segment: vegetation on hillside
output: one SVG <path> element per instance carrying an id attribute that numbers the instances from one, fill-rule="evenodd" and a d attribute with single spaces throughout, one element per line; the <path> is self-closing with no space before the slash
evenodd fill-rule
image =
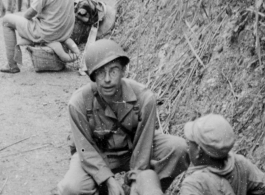
<path id="1" fill-rule="evenodd" d="M 233 126 L 237 136 L 237 143 L 234 150 L 248 157 L 265 171 L 264 135 L 265 115 L 264 57 L 265 29 L 265 3 L 261 0 L 246 0 L 242 1 L 236 0 L 225 1 L 215 0 L 154 0 L 140 1 L 120 0 L 118 18 L 115 28 L 110 36 L 120 43 L 132 58 L 131 62 L 128 68 L 128 76 L 144 83 L 156 93 L 157 97 L 159 125 L 164 133 L 176 134 L 182 136 L 185 122 L 210 112 L 219 113 L 225 116 Z"/>

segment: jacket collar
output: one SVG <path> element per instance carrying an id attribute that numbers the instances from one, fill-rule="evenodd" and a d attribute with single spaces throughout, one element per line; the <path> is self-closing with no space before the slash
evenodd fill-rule
<path id="1" fill-rule="evenodd" d="M 122 91 L 123 100 L 128 103 L 132 102 L 136 102 L 137 100 L 136 94 L 134 92 L 132 88 L 128 83 L 126 79 L 122 79 L 121 81 Z"/>
<path id="2" fill-rule="evenodd" d="M 188 176 L 189 175 L 198 170 L 202 170 L 205 169 L 213 173 L 218 175 L 223 176 L 229 173 L 234 169 L 235 163 L 235 154 L 232 152 L 231 151 L 228 155 L 228 158 L 223 169 L 217 169 L 206 165 L 196 166 L 190 166 L 187 171 Z"/>

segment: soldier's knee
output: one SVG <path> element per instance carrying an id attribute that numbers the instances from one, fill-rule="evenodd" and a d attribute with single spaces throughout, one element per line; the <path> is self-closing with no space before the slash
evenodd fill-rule
<path id="1" fill-rule="evenodd" d="M 144 170 L 139 173 L 136 180 L 135 186 L 136 190 L 137 188 L 138 194 L 151 195 L 161 195 L 163 194 L 161 188 L 160 182 L 158 176 L 155 171 L 151 170 Z"/>
<path id="2" fill-rule="evenodd" d="M 175 154 L 174 155 L 179 157 L 180 161 L 183 165 L 183 166 L 187 168 L 189 166 L 190 162 L 190 160 L 188 152 L 188 147 L 187 143 L 183 138 L 175 136 L 175 137 L 177 144 L 174 145 L 175 148 L 174 151 Z"/>
<path id="3" fill-rule="evenodd" d="M 94 182 L 84 185 L 82 182 L 75 181 L 74 179 L 71 181 L 62 181 L 57 185 L 59 194 L 62 195 L 77 195 L 85 193 L 88 194 L 94 194 L 96 191 L 96 186 Z"/>
<path id="4" fill-rule="evenodd" d="M 70 183 L 59 183 L 58 186 L 58 191 L 60 195 L 76 195 L 80 194 L 80 192 L 79 194 L 80 190 L 79 186 L 75 185 L 74 184 L 69 182 Z"/>
<path id="5" fill-rule="evenodd" d="M 3 18 L 3 23 L 2 21 L 3 26 L 9 26 L 10 23 L 11 25 L 12 21 L 12 15 L 10 14 L 6 14 Z"/>
<path id="6" fill-rule="evenodd" d="M 186 141 L 182 138 L 177 136 L 170 135 L 170 136 L 166 143 L 166 149 L 167 147 L 170 151 L 180 154 L 180 153 L 183 154 L 187 153 L 187 145 Z"/>
<path id="7" fill-rule="evenodd" d="M 3 19 L 3 25 L 7 24 L 9 20 L 9 15 L 8 14 L 4 16 Z"/>
<path id="8" fill-rule="evenodd" d="M 138 179 L 140 183 L 147 182 L 145 181 L 149 182 L 149 180 L 151 180 L 155 182 L 159 182 L 158 176 L 156 172 L 152 170 L 148 169 L 148 170 L 141 171 L 138 176 L 137 179 Z"/>
<path id="9" fill-rule="evenodd" d="M 177 146 L 182 153 L 187 153 L 188 149 L 187 142 L 182 138 L 178 137 L 178 146 Z"/>

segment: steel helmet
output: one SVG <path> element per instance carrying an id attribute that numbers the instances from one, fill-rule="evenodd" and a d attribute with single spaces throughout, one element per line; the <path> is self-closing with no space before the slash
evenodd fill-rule
<path id="1" fill-rule="evenodd" d="M 93 78 L 93 74 L 96 70 L 115 59 L 120 58 L 122 59 L 122 65 L 126 65 L 128 64 L 130 60 L 129 58 L 122 48 L 115 42 L 111 40 L 105 39 L 101 39 L 91 44 L 87 45 L 87 47 L 85 55 L 85 61 L 90 79 L 95 82 L 95 79 Z"/>

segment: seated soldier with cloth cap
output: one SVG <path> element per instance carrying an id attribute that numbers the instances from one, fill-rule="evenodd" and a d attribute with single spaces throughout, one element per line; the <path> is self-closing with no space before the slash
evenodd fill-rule
<path id="1" fill-rule="evenodd" d="M 180 191 L 180 195 L 261 195 L 265 195 L 265 174 L 247 159 L 243 155 L 234 154 L 231 150 L 235 141 L 235 136 L 232 127 L 223 116 L 215 114 L 209 114 L 191 122 L 186 123 L 184 129 L 186 138 L 189 140 L 189 154 L 191 162 L 190 166 L 185 174 L 186 177 L 182 183 Z M 160 184 L 157 181 L 157 176 L 152 170 L 146 170 L 138 173 L 132 172 L 126 175 L 127 179 L 131 182 L 132 191 L 131 195 L 162 195 Z"/>
<path id="2" fill-rule="evenodd" d="M 123 171 L 153 169 L 158 175 L 162 185 L 163 189 L 166 189 L 177 175 L 187 169 L 189 162 L 186 143 L 184 139 L 176 136 L 163 134 L 155 130 L 156 118 L 156 102 L 155 95 L 143 85 L 133 80 L 124 78 L 126 65 L 130 62 L 128 56 L 118 44 L 111 40 L 101 39 L 89 45 L 85 54 L 85 60 L 89 77 L 93 81 L 82 87 L 74 93 L 69 103 L 70 122 L 74 140 L 70 167 L 64 178 L 58 185 L 59 194 L 67 195 L 80 194 L 98 194 L 98 190 L 106 186 L 108 190 L 108 195 L 124 195 L 124 191 L 118 182 L 114 178 L 115 173 Z"/>
<path id="3" fill-rule="evenodd" d="M 187 176 L 183 181 L 180 193 L 182 195 L 216 195 L 220 194 L 224 195 L 245 195 L 250 194 L 261 195 L 265 195 L 265 174 L 247 159 L 243 155 L 234 154 L 231 150 L 235 142 L 235 135 L 231 126 L 223 116 L 214 114 L 209 114 L 191 122 L 186 123 L 184 128 L 185 136 L 189 141 L 189 154 L 192 164 L 187 171 Z"/>

